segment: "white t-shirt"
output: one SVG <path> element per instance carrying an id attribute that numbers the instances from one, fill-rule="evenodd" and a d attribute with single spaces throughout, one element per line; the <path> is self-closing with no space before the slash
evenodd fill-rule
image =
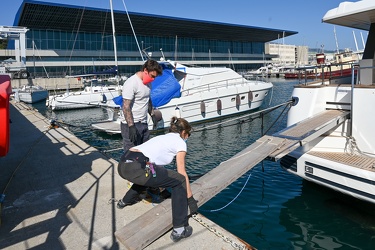
<path id="1" fill-rule="evenodd" d="M 149 158 L 150 162 L 154 163 L 162 166 L 171 163 L 176 154 L 181 151 L 187 152 L 187 146 L 184 140 L 180 136 L 180 134 L 176 133 L 169 133 L 167 134 L 161 135 L 154 137 L 142 144 L 134 147 L 136 149 L 140 150 L 145 156 Z"/>
<path id="2" fill-rule="evenodd" d="M 127 79 L 123 85 L 122 90 L 122 97 L 128 100 L 132 100 L 131 108 L 133 116 L 134 123 L 140 122 L 145 123 L 147 122 L 148 104 L 150 96 L 150 84 L 145 85 L 139 77 L 135 74 Z M 121 122 L 126 123 L 125 119 Z"/>

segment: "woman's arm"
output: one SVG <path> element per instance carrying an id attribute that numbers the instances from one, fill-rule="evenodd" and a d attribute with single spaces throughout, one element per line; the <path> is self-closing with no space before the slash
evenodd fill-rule
<path id="1" fill-rule="evenodd" d="M 186 152 L 182 151 L 181 151 L 177 153 L 176 158 L 177 168 L 177 172 L 185 176 L 186 181 L 187 193 L 187 198 L 191 197 L 192 196 L 192 192 L 190 186 L 190 184 L 188 176 L 186 172 L 185 164 L 185 160 Z"/>

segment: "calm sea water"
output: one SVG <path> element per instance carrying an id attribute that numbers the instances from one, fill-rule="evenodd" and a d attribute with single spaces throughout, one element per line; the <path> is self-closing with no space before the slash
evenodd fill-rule
<path id="1" fill-rule="evenodd" d="M 256 166 L 205 204 L 199 208 L 199 212 L 229 231 L 258 249 L 375 249 L 375 206 L 348 197 L 316 185 L 307 182 L 283 170 L 277 162 L 264 161 Z M 187 167 L 188 173 L 193 179 L 209 171 L 248 146 L 261 136 L 261 129 L 262 123 L 260 119 L 249 120 L 248 118 L 236 119 L 232 117 L 222 121 L 227 122 L 217 126 L 213 123 L 194 127 L 196 130 L 188 140 L 188 146 Z M 69 130 L 82 140 L 100 150 L 105 151 L 111 157 L 119 161 L 121 154 L 122 141 L 120 135 L 112 135 L 92 130 L 90 126 L 92 122 L 106 119 L 106 112 L 98 108 L 80 110 L 53 112 L 46 110 L 43 103 L 33 104 L 45 116 L 70 125 Z M 274 84 L 274 92 L 267 97 L 262 109 L 271 107 L 289 100 L 294 86 L 298 82 L 279 79 L 270 79 Z M 286 127 L 286 119 L 281 113 L 283 107 L 264 116 L 264 133 L 279 116 L 281 118 L 267 134 L 271 134 Z"/>

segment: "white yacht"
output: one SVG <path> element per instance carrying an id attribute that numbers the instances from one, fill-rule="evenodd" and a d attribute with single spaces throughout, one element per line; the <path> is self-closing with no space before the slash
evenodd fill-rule
<path id="1" fill-rule="evenodd" d="M 121 86 L 119 85 L 95 84 L 95 86 L 93 83 L 89 86 L 87 86 L 81 91 L 70 92 L 68 91 L 62 94 L 52 95 L 49 96 L 46 102 L 46 106 L 54 110 L 62 110 L 83 108 L 87 108 L 98 107 L 108 102 L 121 93 Z"/>
<path id="2" fill-rule="evenodd" d="M 168 127 L 172 116 L 182 117 L 191 123 L 203 122 L 249 111 L 260 107 L 264 99 L 272 88 L 272 83 L 258 80 L 248 80 L 230 68 L 210 67 L 192 67 L 171 61 L 163 61 L 163 65 L 173 71 L 174 78 L 178 85 L 178 90 L 175 96 L 161 105 L 159 103 L 154 96 L 155 90 L 151 90 L 151 98 L 154 105 L 159 122 L 153 125 L 151 118 L 148 122 L 150 130 L 163 129 Z M 109 118 L 109 120 L 92 124 L 94 128 L 111 133 L 120 133 L 121 109 L 119 117 L 116 112 L 110 111 L 110 113 L 115 115 Z M 171 78 L 166 78 L 164 82 L 171 82 Z M 163 99 L 167 94 L 162 94 Z M 171 89 L 169 86 L 164 89 Z"/>
<path id="3" fill-rule="evenodd" d="M 358 65 L 354 66 L 352 72 L 359 70 L 356 77 L 353 73 L 350 80 L 345 83 L 336 84 L 328 79 L 319 80 L 295 86 L 292 96 L 295 102 L 288 114 L 288 128 L 301 124 L 308 119 L 316 118 L 333 113 L 339 114 L 343 119 L 334 120 L 331 129 L 319 135 L 311 141 L 306 143 L 301 138 L 300 143 L 303 147 L 289 150 L 280 161 L 281 166 L 288 171 L 305 179 L 368 202 L 375 203 L 375 131 L 374 127 L 375 121 L 375 72 L 374 65 L 375 43 L 375 0 L 363 0 L 356 2 L 342 2 L 338 7 L 327 12 L 323 18 L 323 22 L 358 29 L 369 31 L 368 37 L 363 56 Z M 314 129 L 318 131 L 319 127 Z"/>

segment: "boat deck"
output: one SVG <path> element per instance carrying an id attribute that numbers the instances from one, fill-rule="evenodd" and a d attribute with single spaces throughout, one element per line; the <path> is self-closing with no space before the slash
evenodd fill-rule
<path id="1" fill-rule="evenodd" d="M 286 140 L 276 151 L 269 155 L 270 158 L 277 160 L 288 153 L 300 146 L 302 146 L 308 142 L 335 128 L 336 127 L 349 117 L 350 113 L 349 111 L 339 110 L 328 110 L 308 119 L 304 120 L 277 133 L 273 135 L 273 137 L 282 138 Z"/>
<path id="2" fill-rule="evenodd" d="M 102 121 L 104 122 L 99 122 L 92 124 L 92 126 L 93 128 L 101 130 L 106 132 L 110 134 L 117 134 L 121 133 L 120 124 L 120 123 L 113 121 Z"/>
<path id="3" fill-rule="evenodd" d="M 347 153 L 335 152 L 325 152 L 315 151 L 311 151 L 307 153 L 309 154 L 318 157 L 333 161 L 339 163 L 351 166 L 351 167 L 355 167 L 360 169 L 375 172 L 375 158 L 364 155 L 360 155 Z"/>

